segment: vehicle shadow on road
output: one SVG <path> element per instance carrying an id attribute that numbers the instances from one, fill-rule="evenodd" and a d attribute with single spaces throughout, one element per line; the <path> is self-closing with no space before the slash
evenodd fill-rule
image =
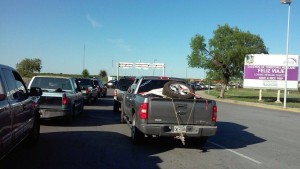
<path id="1" fill-rule="evenodd" d="M 121 168 L 125 169 L 140 168 L 149 168 L 154 169 L 159 168 L 157 164 L 162 162 L 162 159 L 155 155 L 157 154 L 171 150 L 169 146 L 160 146 L 156 148 L 141 146 L 134 146 L 128 136 L 114 132 L 75 131 L 71 132 L 59 132 L 41 133 L 39 144 L 33 148 L 26 148 L 21 145 L 0 162 L 0 168 L 7 169 L 25 168 L 36 169 L 82 169 L 97 168 L 102 169 Z"/>
<path id="2" fill-rule="evenodd" d="M 209 139 L 214 145 L 212 146 L 214 147 L 206 147 L 209 149 L 217 149 L 221 148 L 221 149 L 225 148 L 232 149 L 237 149 L 249 146 L 250 145 L 257 144 L 267 141 L 264 139 L 259 137 L 254 134 L 247 131 L 245 130 L 249 127 L 235 123 L 218 121 L 217 124 L 218 127 L 217 134 Z M 221 146 L 216 146 L 216 144 L 220 145 Z M 212 145 L 208 143 L 207 145 Z"/>
<path id="3" fill-rule="evenodd" d="M 114 102 L 110 99 L 104 98 L 106 99 L 100 100 L 99 100 L 91 105 L 85 105 L 84 110 L 83 112 L 78 115 L 70 122 L 66 120 L 62 119 L 42 119 L 41 122 L 42 125 L 51 126 L 64 126 L 68 127 L 91 126 L 97 126 L 115 124 L 119 124 L 120 122 L 120 112 L 113 112 L 112 103 Z M 101 105 L 101 108 L 97 107 Z M 105 108 L 106 105 L 109 108 Z"/>

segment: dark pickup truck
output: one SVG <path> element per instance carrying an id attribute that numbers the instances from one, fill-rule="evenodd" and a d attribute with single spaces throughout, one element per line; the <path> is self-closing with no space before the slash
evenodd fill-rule
<path id="1" fill-rule="evenodd" d="M 76 79 L 68 77 L 46 76 L 34 76 L 31 80 L 28 87 L 40 87 L 43 91 L 43 95 L 39 98 L 39 103 L 41 118 L 45 119 L 56 118 L 64 118 L 67 122 L 71 122 L 74 117 L 83 111 L 84 106 L 84 102 L 82 94 L 80 89 L 77 84 Z"/>
<path id="2" fill-rule="evenodd" d="M 33 145 L 38 142 L 40 131 L 38 103 L 38 96 L 42 95 L 42 90 L 39 88 L 30 88 L 28 91 L 24 82 L 19 74 L 11 67 L 0 64 L 0 160 L 11 150 L 22 141 L 24 141 L 28 144 L 25 145 Z"/>
<path id="3" fill-rule="evenodd" d="M 185 83 L 183 79 L 162 77 L 137 77 L 124 96 L 121 108 L 121 123 L 127 122 L 131 129 L 131 137 L 134 144 L 144 143 L 146 137 L 158 136 L 165 137 L 172 137 L 180 139 L 183 144 L 188 143 L 188 144 L 196 142 L 198 146 L 203 146 L 209 136 L 215 135 L 217 130 L 216 122 L 217 114 L 217 109 L 216 102 L 212 100 L 197 98 L 190 86 Z"/>

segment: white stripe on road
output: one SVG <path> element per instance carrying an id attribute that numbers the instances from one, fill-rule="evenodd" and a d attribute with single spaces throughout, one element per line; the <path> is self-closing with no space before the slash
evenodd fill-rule
<path id="1" fill-rule="evenodd" d="M 226 150 L 235 154 L 239 156 L 249 160 L 257 164 L 261 164 L 263 163 L 247 156 L 237 152 L 233 150 L 227 148 L 223 146 L 213 142 L 209 141 L 208 142 L 216 146 Z"/>

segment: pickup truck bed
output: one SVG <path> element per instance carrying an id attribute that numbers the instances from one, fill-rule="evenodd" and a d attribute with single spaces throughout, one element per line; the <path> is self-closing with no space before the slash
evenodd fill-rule
<path id="1" fill-rule="evenodd" d="M 144 133 L 149 135 L 168 136 L 177 136 L 179 132 L 174 130 L 175 126 L 186 126 L 186 131 L 185 135 L 190 137 L 194 137 L 209 136 L 215 135 L 216 131 L 216 127 L 213 121 L 212 123 L 212 118 L 213 106 L 216 104 L 210 100 L 208 101 L 200 99 L 192 100 L 194 99 L 176 99 L 162 98 L 148 97 L 148 113 L 147 124 L 139 123 L 137 127 Z M 169 109 L 173 107 L 173 110 Z"/>
<path id="2" fill-rule="evenodd" d="M 217 128 L 216 124 L 217 108 L 215 101 L 211 100 L 196 98 L 187 99 L 179 98 L 174 98 L 166 96 L 153 94 L 149 94 L 148 92 L 159 87 L 166 86 L 165 84 L 171 81 L 177 82 L 184 85 L 183 80 L 177 79 L 161 79 L 157 77 L 138 77 L 129 89 L 124 95 L 121 111 L 121 122 L 127 122 L 131 129 L 131 135 L 133 143 L 141 143 L 145 136 L 151 136 L 153 135 L 165 137 L 179 137 L 185 145 L 185 138 L 197 138 L 200 140 L 206 140 L 208 136 L 212 136 L 216 134 Z M 150 91 L 144 91 L 142 88 L 146 89 Z"/>
<path id="3" fill-rule="evenodd" d="M 34 76 L 29 83 L 29 87 L 33 86 L 42 88 L 44 94 L 40 97 L 39 101 L 41 118 L 43 119 L 58 118 L 63 118 L 69 122 L 80 113 L 83 112 L 84 104 L 83 97 L 77 84 L 74 78 L 67 77 L 45 76 Z"/>

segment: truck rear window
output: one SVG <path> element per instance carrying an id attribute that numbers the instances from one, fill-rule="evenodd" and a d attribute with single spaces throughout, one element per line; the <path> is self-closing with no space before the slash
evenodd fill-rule
<path id="1" fill-rule="evenodd" d="M 59 89 L 66 90 L 72 90 L 72 85 L 71 87 L 70 80 L 68 79 L 61 78 L 49 77 L 35 77 L 31 84 L 31 87 L 39 87 L 43 89 L 56 89 L 54 90 L 61 88 Z"/>
<path id="2" fill-rule="evenodd" d="M 154 89 L 163 88 L 164 84 L 170 81 L 171 80 L 142 80 L 141 84 L 139 88 L 138 93 L 148 92 L 149 91 Z"/>
<path id="3" fill-rule="evenodd" d="M 126 91 L 129 87 L 134 81 L 134 79 L 120 79 L 117 84 L 116 88 L 121 90 Z"/>

